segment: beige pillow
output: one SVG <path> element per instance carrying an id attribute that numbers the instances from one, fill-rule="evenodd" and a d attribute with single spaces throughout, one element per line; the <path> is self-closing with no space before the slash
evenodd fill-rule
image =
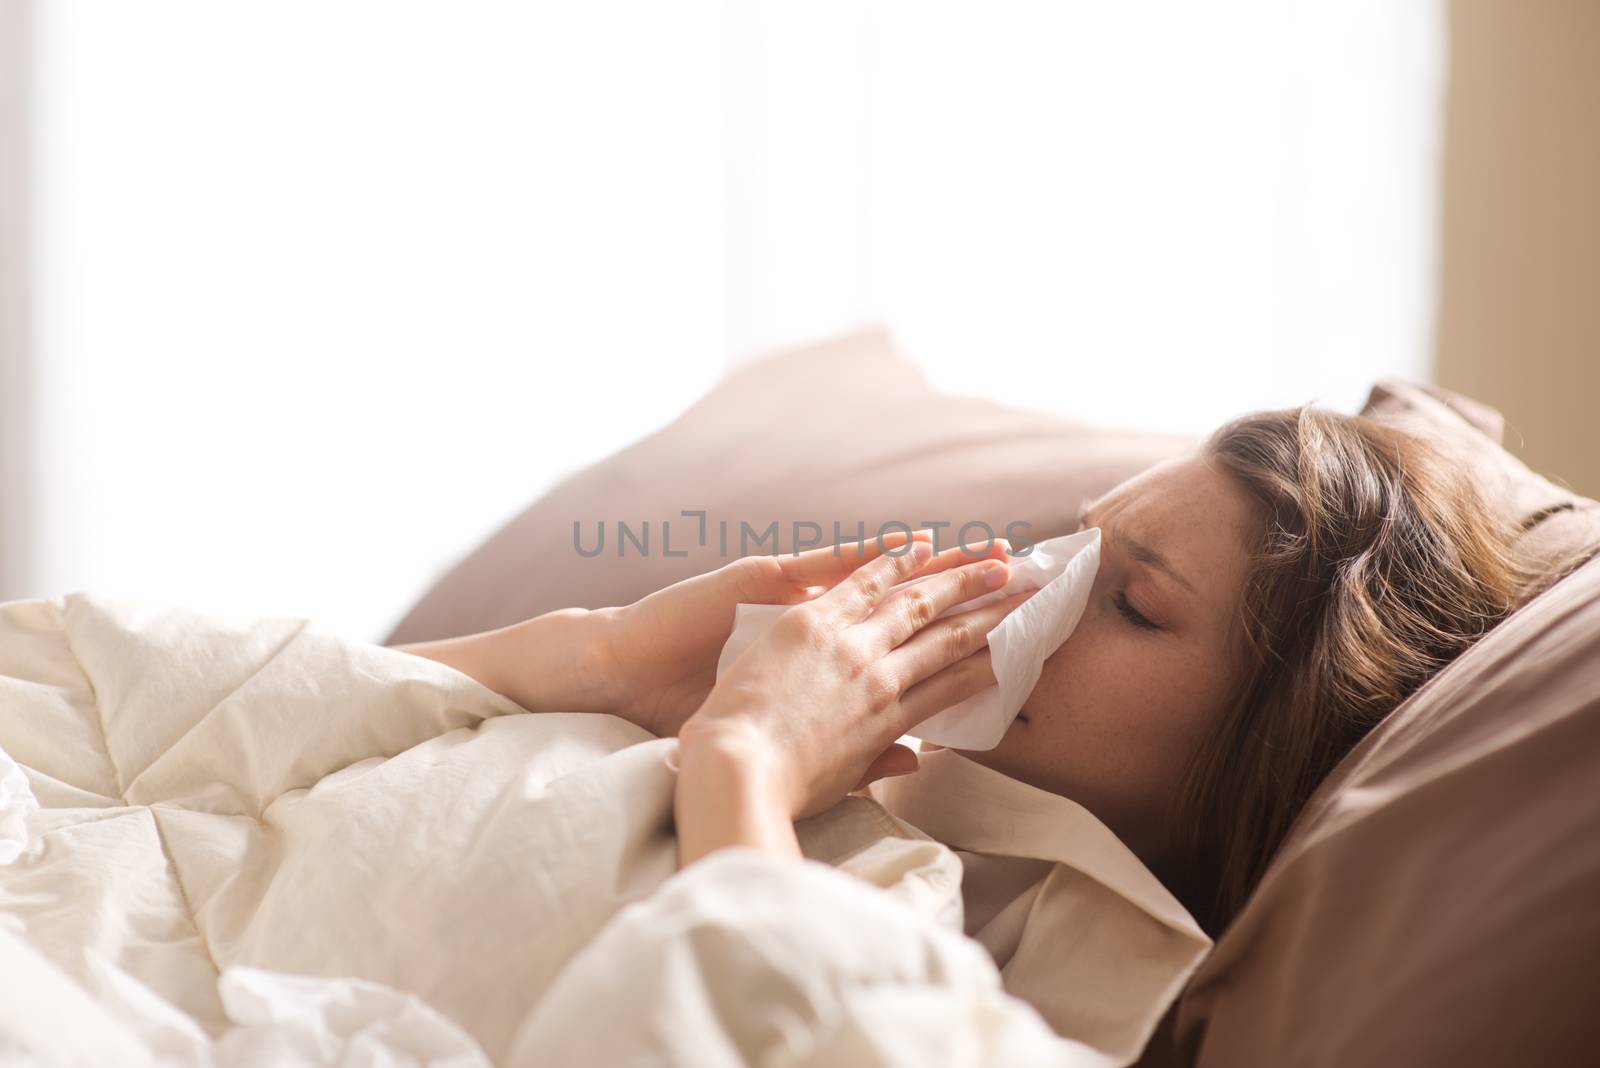
<path id="1" fill-rule="evenodd" d="M 863 525 L 869 538 L 890 520 L 915 525 L 944 522 L 939 545 L 953 544 L 960 525 L 975 520 L 1003 535 L 1009 522 L 1032 541 L 1071 532 L 1081 501 L 1196 443 L 1192 437 L 1098 429 L 969 397 L 940 393 L 899 351 L 888 329 L 876 325 L 740 367 L 670 425 L 572 477 L 540 498 L 442 577 L 385 640 L 390 645 L 492 629 L 561 607 L 626 604 L 673 582 L 720 566 L 739 555 L 741 522 L 758 535 L 777 523 L 776 551 L 791 551 L 798 523 L 816 523 L 829 544 L 834 521 L 849 538 Z M 618 520 L 637 536 L 649 524 L 648 554 L 627 541 L 618 557 Z M 575 522 L 585 551 L 594 549 L 602 520 L 608 537 L 602 555 L 586 558 L 574 545 Z M 705 511 L 706 545 L 692 543 L 700 522 L 683 511 Z M 662 552 L 662 521 L 670 522 L 671 552 Z M 750 552 L 775 552 L 769 541 L 748 547 Z M 727 523 L 727 552 L 719 534 Z"/>

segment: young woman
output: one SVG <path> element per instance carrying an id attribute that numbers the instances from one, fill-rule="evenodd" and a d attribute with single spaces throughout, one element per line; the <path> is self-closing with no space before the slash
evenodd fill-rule
<path id="1" fill-rule="evenodd" d="M 1429 443 L 1374 421 L 1306 406 L 1245 415 L 1219 428 L 1192 453 L 1161 463 L 1087 504 L 1080 520 L 1103 531 L 1102 559 L 1092 598 L 1075 631 L 1049 660 L 1025 708 L 997 748 L 962 755 L 1083 805 L 1116 833 L 1215 936 L 1243 904 L 1306 798 L 1332 766 L 1393 707 L 1531 595 L 1535 581 L 1510 550 L 1515 531 L 1482 497 L 1468 469 Z M 933 556 L 920 531 L 909 552 L 903 538 L 789 556 L 744 558 L 618 609 L 557 611 L 494 632 L 400 648 L 449 663 L 531 710 L 609 711 L 681 744 L 676 814 L 680 866 L 734 843 L 798 858 L 792 821 L 822 811 L 875 778 L 916 770 L 917 755 L 894 741 L 928 717 L 993 683 L 984 637 L 1026 594 L 933 623 L 935 615 L 1007 581 L 1004 545 L 979 558 L 961 546 Z M 795 605 L 717 681 L 715 666 L 740 601 Z M 912 590 L 890 591 L 907 577 L 939 574 Z"/>

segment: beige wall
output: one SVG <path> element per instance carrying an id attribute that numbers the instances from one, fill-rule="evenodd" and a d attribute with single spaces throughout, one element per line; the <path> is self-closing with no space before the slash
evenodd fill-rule
<path id="1" fill-rule="evenodd" d="M 1454 0 L 1450 3 L 1449 86 L 1445 121 L 1440 293 L 1436 373 L 1439 384 L 1493 404 L 1507 416 L 1507 446 L 1535 468 L 1590 496 L 1600 497 L 1600 0 Z"/>

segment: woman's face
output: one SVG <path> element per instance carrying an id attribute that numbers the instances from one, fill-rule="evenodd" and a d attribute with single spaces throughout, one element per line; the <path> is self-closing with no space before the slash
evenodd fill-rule
<path id="1" fill-rule="evenodd" d="M 961 751 L 962 755 L 1045 790 L 1067 797 L 1087 807 L 1153 868 L 1165 852 L 1164 808 L 1187 760 L 1222 711 L 1237 673 L 1233 643 L 1240 627 L 1239 600 L 1245 577 L 1246 549 L 1260 523 L 1250 501 L 1228 476 L 1195 451 L 1152 467 L 1089 504 L 1087 525 L 1102 528 L 1102 557 L 1091 596 L 1076 629 L 1043 666 L 1042 673 L 1022 711 L 995 749 Z"/>

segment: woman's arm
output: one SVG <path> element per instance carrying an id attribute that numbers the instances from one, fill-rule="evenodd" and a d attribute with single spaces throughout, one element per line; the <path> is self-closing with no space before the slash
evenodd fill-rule
<path id="1" fill-rule="evenodd" d="M 498 629 L 460 637 L 393 646 L 397 650 L 439 661 L 459 670 L 531 712 L 610 712 L 619 714 L 605 637 L 614 609 L 564 608 Z"/>
<path id="2" fill-rule="evenodd" d="M 743 557 L 715 570 L 672 584 L 629 605 L 595 610 L 564 609 L 496 631 L 438 642 L 418 643 L 397 648 L 450 663 L 532 711 L 611 712 L 660 737 L 673 736 L 704 701 L 716 681 L 719 657 L 733 628 L 738 603 L 793 605 L 812 599 L 817 591 L 832 587 L 870 559 L 903 554 L 906 540 L 928 541 L 931 531 L 894 531 L 864 542 L 846 542 L 794 554 Z M 1001 538 L 980 547 L 957 547 L 946 554 L 946 564 L 1004 557 L 1009 546 Z"/>
<path id="3" fill-rule="evenodd" d="M 530 712 L 591 712 L 617 715 L 660 737 L 674 736 L 701 707 L 717 680 L 717 665 L 740 603 L 799 605 L 817 600 L 870 561 L 902 561 L 900 578 L 910 576 L 905 542 L 915 542 L 931 555 L 930 531 L 893 532 L 868 542 L 844 543 L 786 556 L 741 558 L 713 571 L 677 583 L 626 606 L 595 609 L 565 608 L 494 630 L 459 637 L 393 646 L 396 650 L 433 659 L 460 670 Z M 1010 546 L 995 538 L 980 549 L 960 545 L 936 557 L 927 574 L 980 563 L 1003 564 Z M 967 669 L 979 688 L 994 681 L 985 661 Z M 913 630 L 929 622 L 919 608 Z M 953 626 L 970 629 L 977 619 L 968 619 Z M 929 601 L 919 593 L 916 603 L 927 608 Z"/>
<path id="4" fill-rule="evenodd" d="M 674 799 L 679 870 L 724 846 L 744 845 L 777 857 L 803 858 L 790 815 L 790 803 L 773 762 L 775 754 L 761 745 L 759 737 L 736 729 L 706 732 L 704 740 L 690 727 L 690 735 L 679 739 L 680 774 Z M 913 772 L 918 768 L 917 757 L 906 748 L 895 745 L 870 764 L 857 789 L 880 777 Z"/>

